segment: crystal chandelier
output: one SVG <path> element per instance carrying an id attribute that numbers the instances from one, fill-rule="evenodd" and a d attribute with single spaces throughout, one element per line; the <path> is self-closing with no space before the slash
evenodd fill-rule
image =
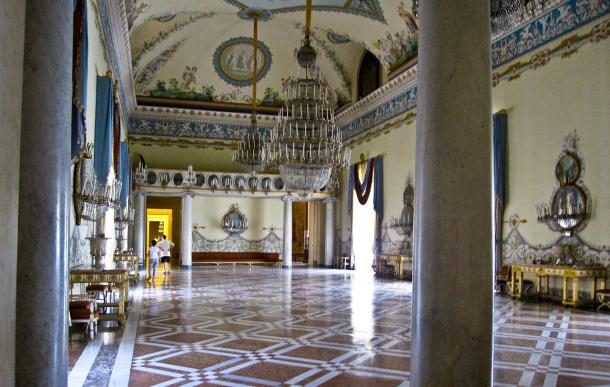
<path id="1" fill-rule="evenodd" d="M 239 141 L 237 150 L 233 153 L 233 162 L 239 164 L 243 170 L 252 174 L 252 175 L 265 169 L 265 149 L 263 136 L 257 131 L 256 108 L 256 92 L 258 72 L 258 19 L 261 15 L 258 11 L 254 10 L 248 15 L 254 20 L 253 47 L 252 103 L 251 124 L 250 131 Z"/>
<path id="2" fill-rule="evenodd" d="M 336 126 L 334 120 L 334 110 L 329 101 L 328 87 L 316 64 L 316 52 L 310 43 L 311 7 L 311 0 L 307 0 L 305 37 L 297 55 L 298 64 L 302 67 L 303 75 L 295 77 L 291 76 L 285 81 L 284 92 L 284 105 L 280 110 L 276 124 L 272 130 L 270 141 L 267 145 L 266 156 L 269 164 L 277 167 L 285 183 L 287 190 L 304 196 L 320 191 L 326 187 L 334 171 L 348 167 L 351 151 L 342 144 L 342 133 Z"/>

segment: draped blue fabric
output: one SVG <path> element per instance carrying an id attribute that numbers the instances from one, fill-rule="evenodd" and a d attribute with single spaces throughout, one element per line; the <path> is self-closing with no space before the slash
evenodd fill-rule
<path id="1" fill-rule="evenodd" d="M 84 0 L 74 0 L 74 9 L 73 58 L 73 85 L 71 131 L 71 156 L 74 161 L 86 148 L 86 133 L 85 110 L 87 102 L 88 47 L 87 16 L 87 2 Z"/>
<path id="2" fill-rule="evenodd" d="M 129 150 L 127 142 L 121 142 L 120 145 L 119 170 L 119 177 L 122 184 L 121 196 L 120 197 L 121 208 L 125 208 L 128 204 L 129 193 L 130 187 L 130 165 Z"/>
<path id="3" fill-rule="evenodd" d="M 348 171 L 349 169 L 348 176 L 348 190 L 347 197 L 348 213 L 351 214 L 352 212 L 353 199 L 353 195 L 355 184 L 355 180 L 354 169 L 353 165 L 350 165 Z"/>
<path id="4" fill-rule="evenodd" d="M 113 136 L 113 87 L 111 78 L 97 76 L 96 103 L 95 137 L 94 146 L 94 168 L 98 181 L 104 185 L 107 181 L 108 175 L 112 164 Z"/>
<path id="5" fill-rule="evenodd" d="M 494 262 L 496 272 L 499 272 L 502 265 L 502 237 L 503 213 L 506 203 L 506 162 L 507 146 L 506 142 L 507 132 L 507 114 L 502 112 L 493 115 L 493 175 L 492 175 L 494 194 L 494 224 L 495 228 L 494 245 Z"/>
<path id="6" fill-rule="evenodd" d="M 504 113 L 497 113 L 493 115 L 493 172 L 494 196 L 500 199 L 503 204 L 505 200 L 505 188 L 506 166 L 506 142 L 507 120 L 507 115 Z"/>
<path id="7" fill-rule="evenodd" d="M 377 216 L 379 220 L 383 219 L 384 211 L 384 205 L 383 194 L 384 190 L 383 175 L 383 160 L 382 156 L 375 157 L 374 170 L 374 190 L 373 194 L 374 206 Z"/>

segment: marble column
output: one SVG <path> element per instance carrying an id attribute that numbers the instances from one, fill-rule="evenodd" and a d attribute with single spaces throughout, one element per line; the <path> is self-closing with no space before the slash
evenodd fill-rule
<path id="1" fill-rule="evenodd" d="M 182 198 L 182 207 L 181 244 L 181 266 L 187 268 L 191 268 L 192 264 L 192 202 L 193 198 L 192 195 L 187 193 Z"/>
<path id="2" fill-rule="evenodd" d="M 421 2 L 418 71 L 418 99 L 416 149 L 416 165 L 415 254 L 411 359 L 411 386 L 492 385 L 492 329 L 493 325 L 491 181 L 491 115 L 490 15 L 489 0 L 427 0 Z"/>
<path id="3" fill-rule="evenodd" d="M 292 268 L 292 206 L 293 198 L 286 196 L 281 199 L 284 201 L 283 234 L 283 268 Z"/>
<path id="4" fill-rule="evenodd" d="M 336 199 L 335 197 L 330 197 L 324 200 L 326 213 L 325 220 L 325 251 L 324 266 L 329 267 L 333 267 L 334 249 L 335 242 L 334 223 L 334 210 Z"/>
<path id="5" fill-rule="evenodd" d="M 22 87 L 23 83 L 23 59 L 26 4 L 21 0 L 9 0 L 3 2 L 0 14 L 0 36 L 2 40 L 0 47 L 0 83 L 4 91 L 0 93 L 0 160 L 4 172 L 0 174 L 0 207 L 2 211 L 2 222 L 0 222 L 0 275 L 0 340 L 0 379 L 3 386 L 12 387 L 15 382 L 15 339 L 17 256 L 19 202 L 19 177 Z"/>
<path id="6" fill-rule="evenodd" d="M 145 264 L 145 253 L 146 249 L 144 245 L 146 240 L 145 236 L 146 224 L 146 195 L 142 192 L 136 192 L 134 195 L 135 202 L 134 215 L 134 252 L 140 259 L 140 263 L 141 269 Z"/>
<path id="7" fill-rule="evenodd" d="M 71 191 L 70 160 L 71 149 L 70 142 L 72 79 L 72 24 L 73 0 L 28 0 L 26 5 L 25 24 L 21 137 L 20 149 L 17 278 L 15 382 L 16 386 L 66 386 L 68 373 L 67 294 L 69 200 Z M 11 55 L 22 55 L 16 51 Z"/>

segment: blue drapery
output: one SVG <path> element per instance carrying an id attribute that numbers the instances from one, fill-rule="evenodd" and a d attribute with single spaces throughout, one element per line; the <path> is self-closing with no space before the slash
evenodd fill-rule
<path id="1" fill-rule="evenodd" d="M 384 210 L 383 191 L 384 186 L 383 179 L 383 160 L 382 156 L 375 157 L 374 168 L 374 194 L 373 192 L 374 207 L 379 221 L 383 220 Z"/>
<path id="2" fill-rule="evenodd" d="M 103 184 L 107 183 L 108 176 L 111 166 L 112 161 L 113 131 L 113 87 L 111 78 L 97 76 L 96 103 L 95 137 L 94 146 L 94 168 L 98 181 Z"/>
<path id="3" fill-rule="evenodd" d="M 85 0 L 74 0 L 73 23 L 73 65 L 72 69 L 73 76 L 72 115 L 71 124 L 72 128 L 71 133 L 71 156 L 74 161 L 86 148 L 86 133 L 85 110 L 87 102 L 88 47 L 87 18 L 87 4 Z"/>
<path id="4" fill-rule="evenodd" d="M 507 130 L 507 114 L 503 112 L 493 114 L 493 154 L 492 158 L 493 164 L 493 175 L 492 175 L 494 194 L 494 226 L 495 230 L 494 241 L 494 261 L 496 273 L 499 271 L 502 265 L 502 236 L 503 214 L 506 203 L 506 160 L 507 146 L 506 142 Z"/>
<path id="5" fill-rule="evenodd" d="M 127 142 L 121 142 L 120 145 L 119 170 L 119 176 L 122 186 L 120 198 L 121 208 L 127 207 L 129 195 L 130 185 L 130 165 L 129 150 Z"/>
<path id="6" fill-rule="evenodd" d="M 506 142 L 507 120 L 507 115 L 504 113 L 497 113 L 493 115 L 493 169 L 494 197 L 498 198 L 504 205 L 505 199 L 505 188 L 506 166 Z"/>
<path id="7" fill-rule="evenodd" d="M 347 196 L 348 214 L 352 214 L 353 196 L 354 189 L 355 183 L 355 178 L 353 165 L 350 165 L 348 171 L 348 191 Z"/>

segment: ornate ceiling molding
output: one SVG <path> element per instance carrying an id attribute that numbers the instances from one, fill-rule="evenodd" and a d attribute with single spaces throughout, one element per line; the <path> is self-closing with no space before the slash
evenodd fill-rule
<path id="1" fill-rule="evenodd" d="M 135 142 L 152 144 L 155 140 L 159 144 L 204 147 L 221 147 L 232 146 L 232 142 L 248 129 L 250 117 L 248 113 L 229 113 L 225 112 L 137 106 L 135 96 L 124 3 L 97 0 L 113 72 L 117 73 L 121 89 L 121 96 L 126 115 L 130 117 L 129 124 L 129 136 Z M 547 11 L 525 22 L 511 33 L 499 37 L 492 42 L 492 55 L 494 86 L 501 81 L 514 79 L 526 70 L 539 68 L 555 56 L 567 57 L 573 53 L 578 47 L 607 38 L 610 10 L 610 0 L 600 0 L 593 2 L 585 0 L 554 0 Z M 351 145 L 388 131 L 402 124 L 413 120 L 416 108 L 417 68 L 415 64 L 366 97 L 338 113 L 336 117 L 337 124 L 344 130 L 346 140 Z M 258 115 L 264 131 L 273 125 L 275 118 L 269 115 Z M 587 32 L 565 37 L 569 34 L 601 20 Z M 549 48 L 551 44 L 560 39 L 561 43 Z M 529 59 L 522 58 L 530 53 Z"/>

